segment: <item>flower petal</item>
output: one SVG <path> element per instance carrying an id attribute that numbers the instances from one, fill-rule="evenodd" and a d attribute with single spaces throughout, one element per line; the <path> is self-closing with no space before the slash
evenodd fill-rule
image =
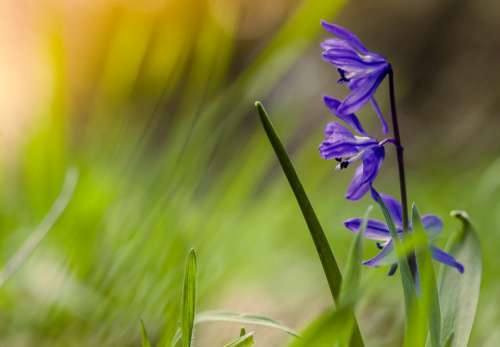
<path id="1" fill-rule="evenodd" d="M 432 257 L 436 260 L 446 265 L 451 266 L 457 269 L 461 274 L 464 273 L 464 266 L 460 263 L 452 256 L 439 248 L 432 245 L 431 249 L 432 253 Z"/>
<path id="2" fill-rule="evenodd" d="M 324 102 L 330 111 L 332 113 L 349 125 L 359 133 L 367 136 L 367 134 L 363 128 L 359 120 L 355 114 L 342 115 L 337 112 L 337 108 L 342 103 L 338 100 L 329 96 L 324 96 Z"/>
<path id="3" fill-rule="evenodd" d="M 381 252 L 374 257 L 370 259 L 363 262 L 363 265 L 370 266 L 377 266 L 390 264 L 394 263 L 394 258 L 390 256 L 393 250 L 393 242 L 391 239 L 384 247 Z"/>
<path id="4" fill-rule="evenodd" d="M 357 200 L 364 196 L 371 186 L 377 175 L 385 155 L 384 147 L 380 146 L 374 146 L 366 150 L 363 154 L 363 162 L 357 169 L 346 194 L 346 198 L 350 200 Z"/>
<path id="5" fill-rule="evenodd" d="M 350 131 L 339 123 L 334 121 L 327 124 L 327 125 L 324 132 L 326 137 L 330 137 L 341 138 L 347 140 L 355 140 L 355 138 L 351 131 Z"/>
<path id="6" fill-rule="evenodd" d="M 380 193 L 380 196 L 382 200 L 388 209 L 393 221 L 398 229 L 402 228 L 402 207 L 399 201 L 394 198 L 391 196 L 386 194 Z"/>
<path id="7" fill-rule="evenodd" d="M 319 149 L 321 156 L 326 159 L 351 157 L 357 154 L 364 149 L 373 146 L 377 145 L 377 141 L 368 137 L 361 137 L 355 136 L 347 129 L 338 122 L 331 122 L 326 126 L 325 131 L 326 139 L 320 144 Z"/>
<path id="8" fill-rule="evenodd" d="M 363 165 L 361 164 L 356 170 L 352 180 L 349 186 L 346 194 L 346 198 L 350 200 L 358 200 L 362 198 L 370 188 L 370 183 L 365 181 L 363 175 Z"/>
<path id="9" fill-rule="evenodd" d="M 368 51 L 359 38 L 353 34 L 353 33 L 342 27 L 334 24 L 331 24 L 325 21 L 322 21 L 322 26 L 328 31 L 339 38 L 344 40 L 350 45 L 357 50 L 362 53 L 368 53 Z"/>
<path id="10" fill-rule="evenodd" d="M 443 224 L 442 220 L 438 216 L 430 214 L 427 214 L 422 216 L 422 223 L 425 229 L 429 232 L 435 233 L 439 233 L 442 229 L 443 228 Z"/>
<path id="11" fill-rule="evenodd" d="M 363 156 L 363 175 L 365 180 L 371 183 L 374 181 L 380 169 L 380 167 L 385 156 L 385 150 L 383 146 L 374 146 L 366 151 Z"/>
<path id="12" fill-rule="evenodd" d="M 369 219 L 367 223 L 367 226 L 365 231 L 364 236 L 368 239 L 379 241 L 388 241 L 391 237 L 388 228 L 386 224 L 382 222 L 377 220 Z M 360 218 L 353 218 L 345 221 L 344 223 L 345 227 L 352 231 L 356 233 L 359 232 L 361 226 L 364 220 Z"/>
<path id="13" fill-rule="evenodd" d="M 320 43 L 320 47 L 325 51 L 333 49 L 340 50 L 342 49 L 347 50 L 351 50 L 355 52 L 356 50 L 344 40 L 336 38 L 329 38 Z"/>
<path id="14" fill-rule="evenodd" d="M 372 96 L 370 100 L 371 103 L 382 125 L 382 130 L 383 134 L 387 134 L 388 132 L 388 125 L 384 117 L 378 104 L 373 96 Z"/>
<path id="15" fill-rule="evenodd" d="M 378 71 L 368 78 L 363 79 L 363 83 L 355 83 L 351 84 L 353 89 L 349 95 L 343 100 L 341 105 L 338 108 L 338 112 L 341 114 L 349 114 L 354 113 L 362 107 L 365 103 L 371 99 L 377 88 L 385 77 L 387 73 L 387 68 L 383 68 Z"/>

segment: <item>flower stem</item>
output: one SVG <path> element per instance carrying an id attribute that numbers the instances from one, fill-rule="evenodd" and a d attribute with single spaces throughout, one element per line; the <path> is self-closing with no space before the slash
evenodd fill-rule
<path id="1" fill-rule="evenodd" d="M 402 145 L 398 121 L 395 96 L 394 76 L 392 67 L 389 68 L 389 80 L 390 102 L 393 130 L 397 157 L 399 177 L 402 208 L 403 233 L 407 233 L 409 229 L 408 207 L 404 160 L 404 149 Z M 415 255 L 413 251 L 408 257 L 408 261 L 414 280 L 416 280 L 417 271 Z"/>

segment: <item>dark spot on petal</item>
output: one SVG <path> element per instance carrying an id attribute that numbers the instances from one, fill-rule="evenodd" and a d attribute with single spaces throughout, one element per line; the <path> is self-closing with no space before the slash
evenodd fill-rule
<path id="1" fill-rule="evenodd" d="M 347 161 L 343 161 L 341 162 L 340 163 L 340 169 L 345 169 L 349 166 L 349 162 Z"/>
<path id="2" fill-rule="evenodd" d="M 338 162 L 342 162 L 342 158 L 341 157 L 337 157 L 334 159 Z"/>
<path id="3" fill-rule="evenodd" d="M 379 242 L 377 242 L 376 245 L 378 249 L 383 249 L 383 247 L 381 243 Z"/>

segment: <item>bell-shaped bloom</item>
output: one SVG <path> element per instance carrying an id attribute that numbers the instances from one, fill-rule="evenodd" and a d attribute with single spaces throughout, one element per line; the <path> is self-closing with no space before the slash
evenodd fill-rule
<path id="1" fill-rule="evenodd" d="M 392 265 L 397 261 L 393 251 L 394 247 L 393 241 L 387 224 L 378 220 L 368 219 L 367 226 L 364 235 L 367 239 L 377 241 L 377 247 L 381 250 L 379 254 L 372 258 L 363 262 L 364 265 L 371 266 Z M 402 236 L 403 229 L 402 226 L 402 208 L 400 202 L 388 195 L 380 194 L 380 197 L 388 209 L 391 217 L 397 229 L 398 234 Z M 460 273 L 464 273 L 464 267 L 452 256 L 436 246 L 431 245 L 431 254 L 434 259 L 446 265 L 451 266 L 458 270 Z M 431 214 L 422 215 L 422 223 L 429 236 L 430 241 L 442 230 L 443 224 L 440 218 Z M 356 233 L 360 230 L 363 220 L 360 218 L 354 218 L 345 221 L 344 224 L 348 229 Z M 410 230 L 413 228 L 410 224 Z"/>
<path id="2" fill-rule="evenodd" d="M 350 89 L 349 95 L 342 101 L 336 111 L 345 116 L 353 114 L 369 101 L 372 104 L 382 124 L 383 132 L 387 133 L 388 129 L 387 124 L 379 107 L 374 97 L 375 92 L 380 84 L 391 69 L 390 63 L 384 57 L 377 53 L 369 51 L 355 35 L 346 29 L 323 21 L 322 24 L 325 29 L 337 37 L 325 40 L 321 45 L 323 59 L 332 64 L 336 67 L 340 75 L 339 83 L 345 83 Z"/>
<path id="3" fill-rule="evenodd" d="M 352 200 L 357 200 L 364 196 L 370 188 L 378 173 L 385 156 L 384 144 L 390 140 L 385 140 L 381 142 L 367 136 L 356 136 L 346 128 L 337 122 L 330 122 L 325 129 L 325 140 L 320 144 L 319 149 L 321 156 L 326 159 L 334 159 L 338 161 L 337 169 L 345 169 L 355 162 L 360 161 L 361 163 L 356 170 L 347 192 L 346 198 Z"/>
<path id="4" fill-rule="evenodd" d="M 350 126 L 354 129 L 360 134 L 367 136 L 369 136 L 363 128 L 358 118 L 354 113 L 346 115 L 339 113 L 338 109 L 342 102 L 330 96 L 324 96 L 323 100 L 325 104 L 332 114 L 333 114 Z"/>

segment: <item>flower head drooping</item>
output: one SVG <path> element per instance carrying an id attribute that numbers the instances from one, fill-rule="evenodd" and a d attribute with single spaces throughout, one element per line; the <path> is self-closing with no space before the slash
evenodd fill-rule
<path id="1" fill-rule="evenodd" d="M 323 50 L 322 55 L 324 59 L 334 65 L 337 69 L 340 75 L 339 83 L 345 84 L 350 88 L 351 92 L 340 104 L 337 109 L 338 113 L 345 116 L 351 115 L 361 108 L 365 103 L 370 102 L 377 114 L 382 124 L 384 134 L 388 132 L 388 126 L 374 97 L 377 88 L 391 69 L 389 62 L 380 54 L 367 50 L 358 37 L 346 29 L 323 21 L 322 24 L 325 29 L 337 37 L 331 38 L 322 42 L 321 46 Z"/>
<path id="2" fill-rule="evenodd" d="M 365 265 L 370 266 L 391 265 L 395 263 L 396 259 L 392 256 L 394 247 L 393 241 L 388 226 L 384 223 L 378 220 L 368 219 L 367 226 L 364 235 L 366 238 L 377 241 L 377 245 L 381 250 L 380 254 L 362 263 Z M 391 217 L 397 229 L 398 235 L 402 235 L 402 208 L 400 202 L 388 195 L 380 194 L 380 197 L 388 209 Z M 431 248 L 432 257 L 436 260 L 446 265 L 451 266 L 458 270 L 461 273 L 465 272 L 462 264 L 457 261 L 454 257 L 437 247 L 432 245 Z M 428 214 L 422 216 L 422 223 L 425 229 L 430 235 L 431 240 L 442 230 L 443 224 L 440 218 L 434 215 Z M 356 233 L 360 230 L 363 220 L 359 218 L 345 220 L 344 224 L 348 229 Z M 413 226 L 410 224 L 410 231 Z"/>
<path id="3" fill-rule="evenodd" d="M 370 188 L 378 173 L 383 160 L 385 156 L 384 144 L 390 141 L 386 139 L 380 142 L 373 138 L 366 136 L 355 136 L 346 128 L 337 122 L 330 122 L 325 129 L 325 140 L 320 144 L 319 149 L 321 156 L 326 159 L 334 159 L 338 161 L 337 169 L 345 169 L 353 162 L 360 160 L 361 164 L 356 170 L 346 195 L 346 199 L 357 200 L 364 196 Z"/>

